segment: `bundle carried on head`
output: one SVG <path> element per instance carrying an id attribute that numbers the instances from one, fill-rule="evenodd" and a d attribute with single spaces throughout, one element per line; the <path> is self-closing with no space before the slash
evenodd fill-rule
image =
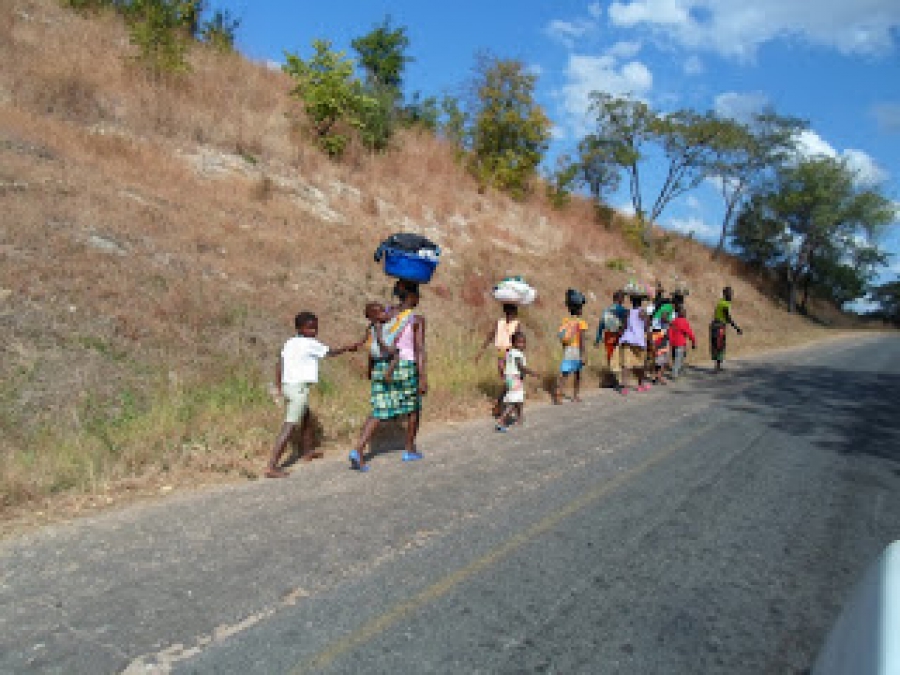
<path id="1" fill-rule="evenodd" d="M 575 289 L 570 288 L 566 292 L 566 306 L 582 306 L 586 303 L 586 299 L 583 293 Z"/>
<path id="2" fill-rule="evenodd" d="M 623 287 L 622 291 L 629 297 L 640 297 L 644 298 L 648 297 L 647 290 L 635 281 L 631 280 Z"/>
<path id="3" fill-rule="evenodd" d="M 686 297 L 690 294 L 690 290 L 686 283 L 679 283 L 674 286 L 671 293 L 673 297 Z"/>
<path id="4" fill-rule="evenodd" d="M 376 250 L 374 256 L 376 264 L 384 259 L 384 270 L 387 275 L 419 284 L 425 284 L 429 282 L 439 262 L 440 250 L 439 246 L 425 237 L 414 233 L 398 233 L 392 235 L 382 242 Z"/>
<path id="5" fill-rule="evenodd" d="M 535 301 L 537 293 L 536 290 L 532 287 L 520 276 L 506 277 L 492 289 L 492 295 L 494 299 L 505 304 L 528 305 Z"/>

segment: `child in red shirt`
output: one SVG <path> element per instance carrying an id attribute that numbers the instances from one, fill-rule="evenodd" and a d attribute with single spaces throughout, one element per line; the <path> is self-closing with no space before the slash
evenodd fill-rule
<path id="1" fill-rule="evenodd" d="M 687 319 L 683 305 L 678 304 L 675 308 L 677 316 L 671 323 L 669 327 L 669 343 L 672 349 L 673 353 L 672 378 L 675 379 L 679 376 L 684 360 L 688 338 L 692 344 L 692 349 L 696 349 L 696 339 L 693 331 Z"/>

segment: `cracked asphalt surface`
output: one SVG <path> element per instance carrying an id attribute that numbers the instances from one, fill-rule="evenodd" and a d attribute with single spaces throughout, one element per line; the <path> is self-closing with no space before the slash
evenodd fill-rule
<path id="1" fill-rule="evenodd" d="M 30 533 L 0 543 L 0 672 L 5 673 L 607 673 L 805 673 L 853 583 L 887 544 L 900 536 L 900 338 L 880 334 L 733 362 L 727 373 L 715 377 L 701 364 L 681 383 L 624 398 L 602 390 L 579 404 L 529 407 L 527 425 L 500 436 L 486 420 L 443 428 L 420 439 L 426 460 L 404 465 L 396 452 L 376 457 L 368 474 L 351 473 L 340 460 L 327 460 L 298 469 L 289 479 L 249 483 L 184 495 Z"/>

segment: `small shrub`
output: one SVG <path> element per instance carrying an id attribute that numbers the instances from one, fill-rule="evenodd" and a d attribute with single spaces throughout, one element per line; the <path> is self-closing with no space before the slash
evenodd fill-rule
<path id="1" fill-rule="evenodd" d="M 136 60 L 154 79 L 159 79 L 167 75 L 185 73 L 190 69 L 186 59 L 189 37 L 183 29 L 184 25 L 183 19 L 177 6 L 165 0 L 134 0 L 127 6 L 126 15 L 129 25 L 130 42 L 139 50 Z"/>

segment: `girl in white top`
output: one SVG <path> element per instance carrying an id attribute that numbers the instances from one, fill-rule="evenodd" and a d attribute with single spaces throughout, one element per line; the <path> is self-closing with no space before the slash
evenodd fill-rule
<path id="1" fill-rule="evenodd" d="M 512 335 L 512 346 L 507 350 L 504 367 L 504 373 L 506 381 L 506 391 L 503 401 L 504 405 L 496 427 L 497 431 L 505 432 L 510 424 L 516 421 L 524 423 L 524 408 L 525 394 L 524 379 L 525 375 L 535 376 L 538 374 L 526 367 L 526 357 L 524 352 L 526 345 L 526 339 L 524 333 L 518 331 Z"/>

